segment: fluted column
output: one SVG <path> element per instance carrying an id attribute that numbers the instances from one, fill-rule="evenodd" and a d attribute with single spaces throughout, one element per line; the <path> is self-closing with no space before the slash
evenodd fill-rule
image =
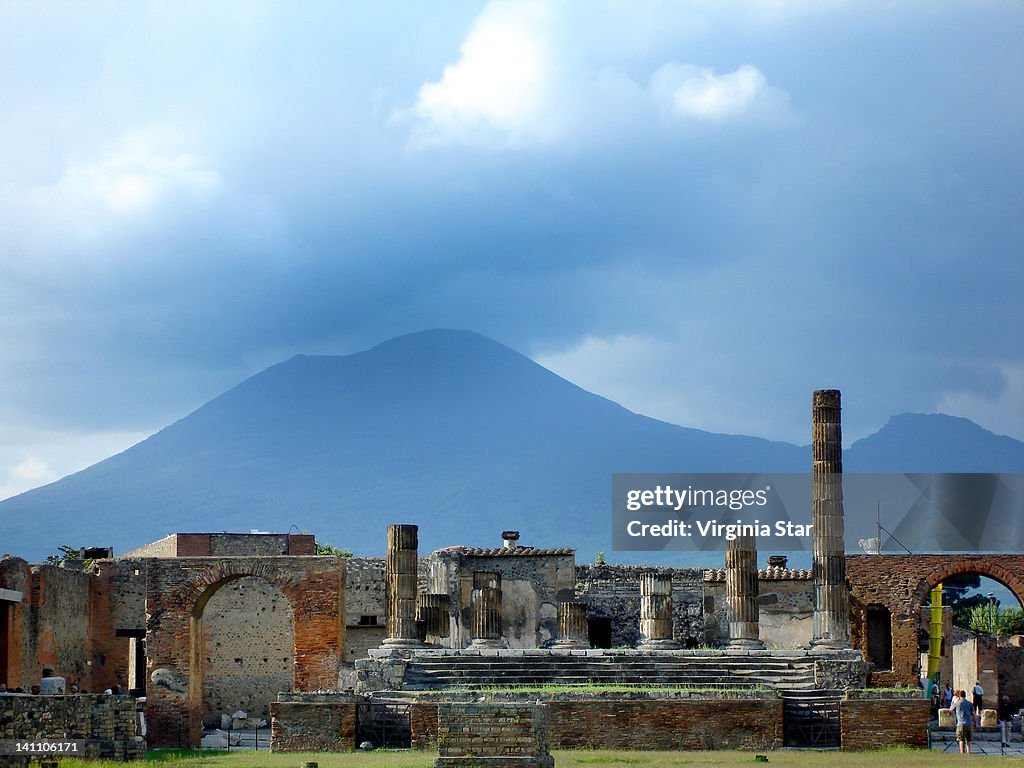
<path id="1" fill-rule="evenodd" d="M 579 602 L 559 602 L 558 607 L 558 627 L 559 637 L 553 645 L 559 648 L 584 649 L 590 647 L 589 638 L 589 630 L 587 620 L 587 607 L 585 603 Z"/>
<path id="2" fill-rule="evenodd" d="M 814 392 L 812 406 L 812 434 L 813 468 L 812 476 L 813 572 L 815 598 L 812 647 L 827 649 L 849 648 L 850 639 L 849 598 L 846 581 L 842 473 L 841 393 L 837 390 L 819 390 Z"/>
<path id="3" fill-rule="evenodd" d="M 500 573 L 488 571 L 478 571 L 473 574 L 474 587 L 472 595 L 472 639 L 469 648 L 501 648 L 505 646 L 502 636 L 502 597 Z"/>
<path id="4" fill-rule="evenodd" d="M 387 601 L 387 636 L 381 646 L 388 648 L 412 648 L 421 646 L 416 625 L 417 587 L 417 569 L 418 527 L 414 525 L 390 525 L 388 529 L 385 574 Z"/>
<path id="5" fill-rule="evenodd" d="M 726 586 L 729 623 L 730 647 L 759 649 L 765 647 L 759 636 L 759 613 L 758 598 L 759 588 L 755 539 L 750 535 L 741 535 L 727 543 L 726 558 Z"/>
<path id="6" fill-rule="evenodd" d="M 440 639 L 448 637 L 450 630 L 450 617 L 449 613 L 450 599 L 448 593 L 422 593 L 418 596 L 417 609 L 417 623 L 421 630 L 420 634 L 424 640 L 429 637 Z"/>
<path id="7" fill-rule="evenodd" d="M 640 576 L 640 629 L 641 641 L 639 647 L 646 650 L 673 649 L 681 647 L 673 638 L 672 601 L 672 583 L 670 575 L 648 573 Z"/>

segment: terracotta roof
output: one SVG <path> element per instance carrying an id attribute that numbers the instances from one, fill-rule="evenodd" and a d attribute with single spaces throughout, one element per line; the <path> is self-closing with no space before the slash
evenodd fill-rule
<path id="1" fill-rule="evenodd" d="M 575 555 L 575 549 L 566 547 L 560 548 L 538 548 L 522 546 L 511 548 L 502 547 L 490 548 L 485 548 L 461 546 L 446 547 L 444 551 L 457 551 L 464 555 L 485 556 L 498 556 L 519 557 L 565 555 Z"/>
<path id="2" fill-rule="evenodd" d="M 813 578 L 812 570 L 808 569 L 790 569 L 775 567 L 775 568 L 758 569 L 758 578 L 764 580 L 809 580 Z M 726 569 L 722 568 L 710 569 L 705 572 L 704 581 L 715 582 L 725 581 L 726 577 Z"/>

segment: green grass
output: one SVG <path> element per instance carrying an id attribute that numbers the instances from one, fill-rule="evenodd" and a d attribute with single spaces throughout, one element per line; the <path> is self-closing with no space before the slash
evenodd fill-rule
<path id="1" fill-rule="evenodd" d="M 148 753 L 147 762 L 164 764 L 169 768 L 301 768 L 306 761 L 316 761 L 320 768 L 431 768 L 435 752 L 383 751 L 368 753 L 300 753 L 234 752 L 167 750 Z M 954 753 L 942 753 L 919 749 L 895 748 L 869 752 L 829 752 L 783 750 L 766 752 L 770 765 L 803 768 L 877 768 L 881 763 L 887 768 L 944 768 L 948 766 L 963 766 L 965 758 L 973 764 L 979 761 L 996 766 L 1022 766 L 1024 762 L 1021 758 L 973 756 L 967 757 Z M 663 766 L 706 766 L 710 768 L 752 768 L 763 764 L 754 762 L 755 752 L 716 751 L 682 752 L 597 751 L 555 751 L 555 768 L 627 768 L 638 765 Z M 74 759 L 61 762 L 67 768 L 126 768 L 132 764 Z"/>

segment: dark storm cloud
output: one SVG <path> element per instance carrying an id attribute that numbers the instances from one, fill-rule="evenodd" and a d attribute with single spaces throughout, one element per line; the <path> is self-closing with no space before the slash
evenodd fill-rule
<path id="1" fill-rule="evenodd" d="M 0 413 L 26 427 L 152 431 L 263 366 L 298 352 L 352 352 L 399 333 L 437 326 L 469 327 L 536 355 L 585 387 L 617 397 L 633 409 L 710 429 L 802 440 L 807 390 L 824 384 L 848 391 L 853 432 L 865 433 L 896 411 L 950 407 L 997 430 L 1023 436 L 1020 289 L 1024 285 L 1022 208 L 1022 10 L 1016 6 L 964 4 L 689 4 L 677 7 L 501 2 L 433 7 L 253 3 L 202 5 L 7 6 L 0 25 L 1 165 L 0 257 L 7 277 L 0 294 Z M 748 412 L 733 405 L 740 389 L 751 399 Z"/>

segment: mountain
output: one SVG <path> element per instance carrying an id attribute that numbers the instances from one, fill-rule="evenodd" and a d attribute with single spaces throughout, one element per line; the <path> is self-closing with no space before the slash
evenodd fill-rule
<path id="1" fill-rule="evenodd" d="M 452 544 L 497 546 L 501 529 L 521 529 L 525 546 L 577 546 L 582 560 L 610 547 L 610 475 L 615 472 L 806 472 L 811 464 L 809 448 L 751 437 L 716 434 L 677 426 L 639 415 L 574 385 L 501 344 L 471 332 L 436 330 L 407 335 L 349 356 L 297 356 L 257 374 L 130 449 L 61 480 L 0 502 L 4 550 L 35 560 L 65 544 L 114 547 L 120 553 L 175 531 L 309 530 L 324 541 L 360 554 L 382 554 L 388 522 L 420 524 L 421 553 Z M 917 457 L 933 471 L 986 465 L 987 461 L 1024 469 L 1024 444 L 992 435 L 962 419 L 910 416 L 895 417 L 882 431 L 853 445 L 847 455 L 848 468 L 885 466 L 887 471 L 916 469 Z M 958 446 L 971 446 L 969 463 Z"/>

